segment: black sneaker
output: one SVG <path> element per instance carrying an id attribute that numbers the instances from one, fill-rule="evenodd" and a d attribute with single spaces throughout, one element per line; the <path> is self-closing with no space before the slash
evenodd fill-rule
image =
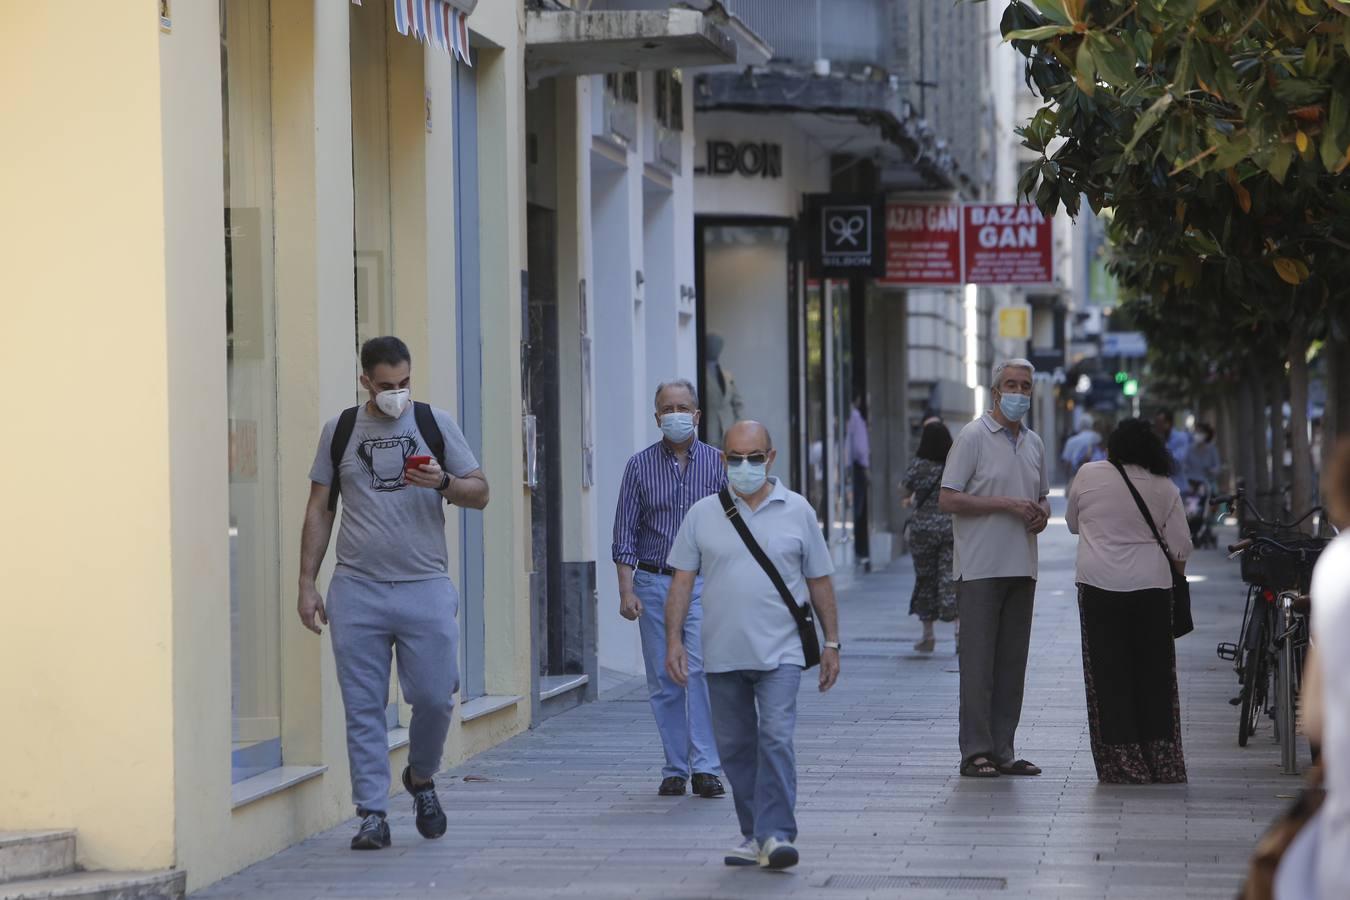
<path id="1" fill-rule="evenodd" d="M 691 786 L 693 793 L 703 798 L 708 799 L 725 796 L 725 788 L 717 775 L 703 773 L 695 773 L 692 777 Z"/>
<path id="2" fill-rule="evenodd" d="M 447 829 L 447 819 L 436 793 L 434 780 L 417 787 L 412 784 L 410 767 L 405 767 L 402 777 L 403 786 L 413 796 L 417 829 L 424 838 L 433 839 L 443 836 Z"/>
<path id="3" fill-rule="evenodd" d="M 350 845 L 352 850 L 377 850 L 386 848 L 391 845 L 391 832 L 384 815 L 379 813 L 366 813 L 362 819 L 358 832 L 353 838 Z"/>
<path id="4" fill-rule="evenodd" d="M 660 785 L 659 790 L 659 796 L 683 796 L 686 791 L 686 781 L 683 777 L 675 776 L 664 778 Z"/>

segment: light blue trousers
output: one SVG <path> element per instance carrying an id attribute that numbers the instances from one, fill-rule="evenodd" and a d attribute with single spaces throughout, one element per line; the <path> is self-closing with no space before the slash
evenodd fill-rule
<path id="1" fill-rule="evenodd" d="M 772 837 L 792 841 L 797 837 L 795 806 L 797 784 L 794 742 L 797 698 L 803 669 L 800 665 L 784 664 L 770 671 L 744 670 L 707 675 L 718 747 L 730 785 L 742 835 L 763 842 Z"/>
<path id="2" fill-rule="evenodd" d="M 398 672 L 403 697 L 413 708 L 409 725 L 409 765 L 419 778 L 430 778 L 439 771 L 459 680 L 458 656 L 457 593 L 449 578 L 406 582 L 376 582 L 337 573 L 332 579 L 326 603 L 339 684 L 346 713 L 347 739 L 353 800 L 360 814 L 386 811 L 391 782 L 386 718 L 392 655 L 397 647 Z"/>
<path id="3" fill-rule="evenodd" d="M 701 580 L 696 580 L 691 604 L 684 628 L 684 641 L 689 661 L 689 676 L 687 690 L 671 680 L 665 670 L 666 658 L 665 603 L 671 580 L 668 576 L 636 570 L 634 574 L 634 590 L 643 606 L 639 624 L 650 702 L 666 758 L 662 776 L 688 778 L 694 773 L 722 774 L 713 728 L 707 684 L 703 671 L 701 645 Z"/>

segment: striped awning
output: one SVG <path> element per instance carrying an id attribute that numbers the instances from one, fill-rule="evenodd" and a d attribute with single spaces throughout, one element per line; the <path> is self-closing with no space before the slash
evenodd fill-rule
<path id="1" fill-rule="evenodd" d="M 456 57 L 466 65 L 470 65 L 468 18 L 477 0 L 390 0 L 394 9 L 396 26 L 400 34 L 413 36 L 424 43 L 434 46 Z M 351 0 L 356 5 L 362 5 L 361 0 Z"/>

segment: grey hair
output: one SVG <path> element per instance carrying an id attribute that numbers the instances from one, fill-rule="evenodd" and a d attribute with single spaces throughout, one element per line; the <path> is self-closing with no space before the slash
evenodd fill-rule
<path id="1" fill-rule="evenodd" d="M 654 404 L 659 410 L 659 402 L 661 393 L 668 388 L 675 387 L 685 388 L 690 394 L 693 399 L 695 408 L 699 408 L 699 395 L 697 389 L 692 382 L 687 379 L 680 378 L 662 382 L 657 386 L 654 397 Z"/>
<path id="2" fill-rule="evenodd" d="M 991 385 L 992 388 L 998 389 L 1006 370 L 1012 368 L 1020 368 L 1029 370 L 1034 375 L 1036 370 L 1034 365 L 1029 360 L 1022 358 L 1013 358 L 1001 362 L 994 367 Z"/>

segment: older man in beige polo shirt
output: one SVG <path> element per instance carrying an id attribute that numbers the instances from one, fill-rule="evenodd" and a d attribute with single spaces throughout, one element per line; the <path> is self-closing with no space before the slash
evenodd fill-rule
<path id="1" fill-rule="evenodd" d="M 939 508 L 953 517 L 954 565 L 961 630 L 959 649 L 961 774 L 973 777 L 1041 774 L 1038 767 L 1014 755 L 1014 738 L 1021 711 L 1037 572 L 1037 536 L 1046 526 L 1050 514 L 1046 450 L 1040 437 L 1022 424 L 1032 401 L 1034 366 L 1025 359 L 1011 359 L 996 366 L 992 383 L 992 409 L 961 430 L 950 450 L 941 482 Z"/>

